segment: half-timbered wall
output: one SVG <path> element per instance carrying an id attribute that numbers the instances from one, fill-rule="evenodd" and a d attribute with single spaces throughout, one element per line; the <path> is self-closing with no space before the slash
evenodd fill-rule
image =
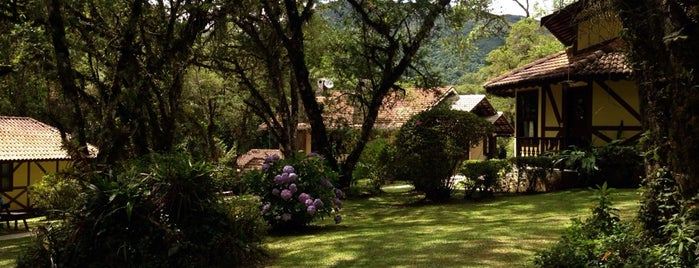
<path id="1" fill-rule="evenodd" d="M 634 83 L 628 80 L 612 81 L 608 81 L 598 80 L 593 83 L 593 100 L 592 104 L 593 120 L 593 145 L 602 145 L 614 140 L 635 140 L 639 138 L 642 132 L 638 90 Z"/>
<path id="2" fill-rule="evenodd" d="M 638 91 L 634 83 L 626 80 L 611 81 L 607 80 L 580 82 L 592 89 L 592 102 L 590 107 L 592 115 L 592 144 L 598 146 L 606 144 L 614 140 L 635 140 L 639 138 L 641 133 L 640 108 Z M 541 88 L 539 109 L 543 110 L 540 121 L 545 123 L 539 125 L 541 137 L 560 137 L 565 135 L 563 130 L 564 122 L 563 87 L 559 84 L 550 84 Z"/>
<path id="3" fill-rule="evenodd" d="M 25 210 L 31 207 L 33 202 L 28 192 L 28 186 L 38 183 L 45 175 L 55 173 L 64 169 L 71 165 L 71 161 L 59 160 L 55 160 L 51 161 L 16 161 L 12 162 L 13 170 L 13 191 L 6 191 L 1 193 L 3 198 L 6 203 L 10 203 L 10 210 Z"/>

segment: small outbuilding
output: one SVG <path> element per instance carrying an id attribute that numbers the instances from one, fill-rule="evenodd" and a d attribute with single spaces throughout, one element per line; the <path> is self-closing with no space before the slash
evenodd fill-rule
<path id="1" fill-rule="evenodd" d="M 60 131 L 56 128 L 28 117 L 0 116 L 0 194 L 5 203 L 9 204 L 11 211 L 28 211 L 34 205 L 28 190 L 29 186 L 38 183 L 44 176 L 58 172 L 71 166 L 73 162 L 68 152 L 64 147 Z M 88 145 L 89 157 L 95 158 L 98 152 L 96 147 Z M 70 139 L 70 134 L 65 136 Z"/>

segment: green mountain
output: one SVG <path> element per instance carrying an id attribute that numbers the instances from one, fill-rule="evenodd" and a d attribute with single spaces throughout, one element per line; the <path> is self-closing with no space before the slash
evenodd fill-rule
<path id="1" fill-rule="evenodd" d="M 433 71 L 440 74 L 444 85 L 456 85 L 460 83 L 460 79 L 464 74 L 476 72 L 485 65 L 485 60 L 489 52 L 504 44 L 509 28 L 504 26 L 502 30 L 494 31 L 488 36 L 477 38 L 469 48 L 459 48 L 457 43 L 468 38 L 470 32 L 477 26 L 476 22 L 468 21 L 459 29 L 455 29 L 444 24 L 438 25 L 438 33 L 436 33 L 440 38 L 427 47 L 425 62 L 433 68 Z M 518 21 L 523 18 L 522 16 L 510 15 L 505 15 L 504 19 L 510 25 Z"/>

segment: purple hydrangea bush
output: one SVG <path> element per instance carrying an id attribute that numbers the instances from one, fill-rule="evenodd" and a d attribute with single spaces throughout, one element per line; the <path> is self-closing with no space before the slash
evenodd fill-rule
<path id="1" fill-rule="evenodd" d="M 338 224 L 342 221 L 342 217 L 339 213 L 343 205 L 341 200 L 344 196 L 343 192 L 334 186 L 339 174 L 327 167 L 324 160 L 316 155 L 310 155 L 302 158 L 281 159 L 277 156 L 269 156 L 265 158 L 262 170 L 255 172 L 251 172 L 248 176 L 248 180 L 254 193 L 260 196 L 262 201 L 261 209 L 263 217 L 273 228 L 280 230 L 301 228 L 318 218 L 330 217 Z"/>

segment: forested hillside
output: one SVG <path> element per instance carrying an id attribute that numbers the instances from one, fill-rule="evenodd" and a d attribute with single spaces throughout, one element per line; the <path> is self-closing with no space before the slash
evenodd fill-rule
<path id="1" fill-rule="evenodd" d="M 440 74 L 445 85 L 458 85 L 464 82 L 461 79 L 463 75 L 470 73 L 476 73 L 485 65 L 487 55 L 493 50 L 505 44 L 505 40 L 510 28 L 504 27 L 490 31 L 490 35 L 475 39 L 472 45 L 468 48 L 460 47 L 447 39 L 457 36 L 464 38 L 468 38 L 470 32 L 480 25 L 471 21 L 467 21 L 460 29 L 455 29 L 449 25 L 442 24 L 438 26 L 440 38 L 428 46 L 428 55 L 425 60 L 429 64 Z M 511 25 L 523 18 L 522 16 L 510 15 L 505 15 L 504 18 L 507 24 Z"/>

